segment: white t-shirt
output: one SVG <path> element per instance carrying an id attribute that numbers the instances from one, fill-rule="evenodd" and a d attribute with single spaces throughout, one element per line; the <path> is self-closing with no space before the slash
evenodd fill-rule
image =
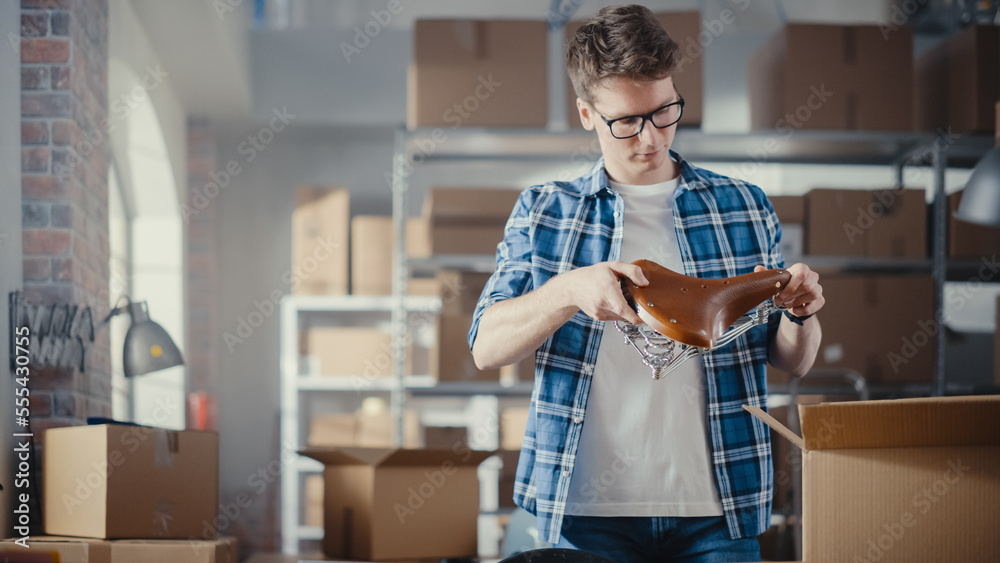
<path id="1" fill-rule="evenodd" d="M 589 516 L 714 516 L 723 514 L 710 457 L 703 368 L 697 358 L 688 361 L 662 379 L 653 381 L 650 369 L 643 364 L 637 351 L 627 344 L 612 322 L 605 322 L 567 502 L 567 514 Z M 679 178 L 659 184 L 643 186 L 624 185 L 612 182 L 611 187 L 624 199 L 624 234 L 620 260 L 627 262 L 643 258 L 652 260 L 672 270 L 684 273 L 674 227 L 673 198 Z"/>

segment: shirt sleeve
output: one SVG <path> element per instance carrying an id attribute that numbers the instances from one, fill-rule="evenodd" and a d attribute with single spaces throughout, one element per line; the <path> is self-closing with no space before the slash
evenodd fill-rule
<path id="1" fill-rule="evenodd" d="M 532 276 L 531 211 L 538 194 L 533 188 L 522 192 L 505 226 L 503 240 L 498 244 L 496 254 L 496 269 L 487 282 L 477 304 L 468 336 L 468 343 L 471 350 L 477 336 L 479 323 L 485 310 L 497 302 L 521 296 L 533 290 Z"/>

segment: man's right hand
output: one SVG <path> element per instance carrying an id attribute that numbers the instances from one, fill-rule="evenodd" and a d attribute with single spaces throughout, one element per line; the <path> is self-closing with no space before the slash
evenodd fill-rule
<path id="1" fill-rule="evenodd" d="M 563 282 L 568 296 L 580 310 L 595 320 L 606 321 L 623 321 L 634 324 L 643 324 L 643 322 L 628 304 L 621 290 L 620 278 L 626 277 L 639 286 L 649 285 L 639 266 L 620 261 L 609 261 L 565 272 Z"/>

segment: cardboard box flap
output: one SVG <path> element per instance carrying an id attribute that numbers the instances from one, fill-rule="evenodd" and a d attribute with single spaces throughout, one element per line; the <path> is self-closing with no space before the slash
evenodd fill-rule
<path id="1" fill-rule="evenodd" d="M 793 432 L 759 407 L 755 407 L 748 405 L 743 405 L 743 409 L 749 412 L 801 449 L 805 449 L 804 442 L 802 438 Z"/>
<path id="2" fill-rule="evenodd" d="M 425 199 L 423 214 L 433 224 L 443 224 L 483 225 L 485 221 L 501 225 L 506 223 L 521 193 L 518 189 L 495 187 L 478 187 L 474 188 L 454 187 L 436 187 L 431 189 Z"/>
<path id="3" fill-rule="evenodd" d="M 476 466 L 496 452 L 464 449 L 456 452 L 449 449 L 405 449 L 350 447 L 319 447 L 300 450 L 300 454 L 317 460 L 328 466 L 335 465 L 401 466 L 437 465 L 449 461 L 457 466 Z"/>
<path id="4" fill-rule="evenodd" d="M 969 396 L 865 401 L 798 406 L 803 435 L 807 449 L 816 450 L 859 448 L 963 446 L 1000 445 L 1000 396 Z"/>

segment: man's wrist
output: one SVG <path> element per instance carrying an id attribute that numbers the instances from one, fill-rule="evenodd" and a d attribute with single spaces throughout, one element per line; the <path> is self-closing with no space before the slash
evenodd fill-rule
<path id="1" fill-rule="evenodd" d="M 784 316 L 786 317 L 793 323 L 800 326 L 803 326 L 804 321 L 812 317 L 815 313 L 809 315 L 801 316 L 797 316 L 792 314 L 788 309 L 784 309 L 783 312 Z"/>

